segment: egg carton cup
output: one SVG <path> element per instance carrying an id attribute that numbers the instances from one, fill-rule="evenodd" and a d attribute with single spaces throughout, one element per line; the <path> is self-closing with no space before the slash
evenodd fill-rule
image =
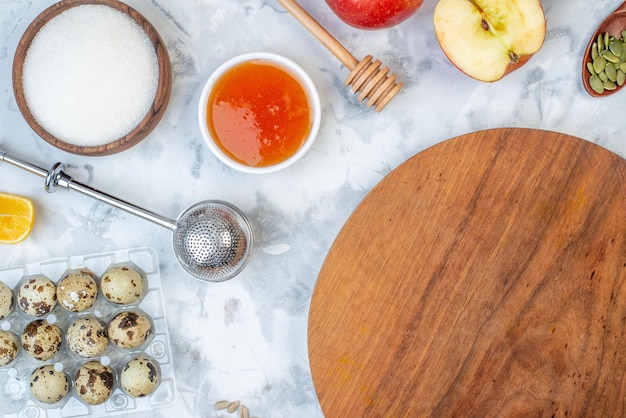
<path id="1" fill-rule="evenodd" d="M 162 285 L 156 252 L 149 247 L 136 248 L 47 260 L 16 267 L 0 269 L 0 281 L 11 288 L 15 297 L 15 306 L 11 314 L 0 322 L 0 329 L 13 332 L 19 339 L 26 325 L 34 320 L 43 319 L 60 327 L 63 335 L 61 350 L 51 359 L 44 361 L 37 360 L 21 349 L 15 361 L 0 368 L 0 412 L 4 418 L 28 417 L 33 418 L 110 416 L 147 411 L 171 405 L 176 401 L 177 394 L 172 353 L 165 309 Z M 98 296 L 92 307 L 82 312 L 70 312 L 57 304 L 50 313 L 38 317 L 27 315 L 18 305 L 17 294 L 19 286 L 26 276 L 43 274 L 57 284 L 69 270 L 87 269 L 94 273 L 98 288 Z M 100 356 L 88 358 L 81 357 L 71 351 L 66 340 L 66 331 L 75 320 L 88 316 L 97 318 L 107 326 L 113 317 L 119 313 L 128 309 L 146 315 L 152 323 L 152 332 L 144 343 L 134 349 L 122 349 L 110 343 Z M 136 267 L 144 277 L 147 286 L 142 297 L 132 304 L 120 305 L 108 301 L 101 292 L 100 277 L 110 266 L 122 264 Z M 96 360 L 114 371 L 115 381 L 112 394 L 104 403 L 97 405 L 88 405 L 77 395 L 73 381 L 77 370 L 83 363 Z M 158 363 L 160 383 L 150 396 L 136 398 L 127 395 L 122 389 L 120 383 L 120 373 L 127 362 L 137 355 L 146 355 Z M 30 375 L 36 369 L 47 364 L 53 364 L 56 370 L 66 372 L 70 383 L 69 393 L 60 401 L 53 404 L 44 404 L 31 397 L 29 386 Z"/>

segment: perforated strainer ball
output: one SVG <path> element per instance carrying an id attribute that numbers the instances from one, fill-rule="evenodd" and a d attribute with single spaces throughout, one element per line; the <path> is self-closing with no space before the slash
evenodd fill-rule
<path id="1" fill-rule="evenodd" d="M 173 248 L 180 265 L 190 274 L 202 280 L 214 282 L 224 281 L 238 274 L 245 266 L 250 258 L 253 241 L 252 229 L 249 222 L 243 213 L 236 207 L 226 202 L 212 200 L 200 202 L 189 207 L 177 219 L 173 235 Z"/>

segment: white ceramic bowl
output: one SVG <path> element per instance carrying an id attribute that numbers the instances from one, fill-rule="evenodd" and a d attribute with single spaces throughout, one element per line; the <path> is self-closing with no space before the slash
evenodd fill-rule
<path id="1" fill-rule="evenodd" d="M 321 120 L 321 106 L 318 92 L 309 75 L 298 65 L 289 59 L 278 54 L 263 52 L 257 52 L 240 55 L 232 58 L 225 62 L 216 69 L 205 83 L 200 96 L 198 110 L 198 121 L 202 136 L 211 151 L 218 159 L 231 168 L 247 173 L 256 174 L 272 173 L 290 166 L 302 158 L 312 146 L 319 131 Z M 308 99 L 311 112 L 311 122 L 307 137 L 295 153 L 281 162 L 267 166 L 251 166 L 233 159 L 223 151 L 216 143 L 207 125 L 207 107 L 210 94 L 217 80 L 234 66 L 250 61 L 256 61 L 267 62 L 283 69 L 296 78 L 304 89 Z"/>

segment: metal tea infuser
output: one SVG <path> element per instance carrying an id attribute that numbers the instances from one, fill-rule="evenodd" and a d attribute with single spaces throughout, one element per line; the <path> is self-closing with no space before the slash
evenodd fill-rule
<path id="1" fill-rule="evenodd" d="M 224 281 L 237 275 L 245 266 L 249 260 L 253 243 L 253 235 L 251 225 L 243 213 L 233 205 L 219 200 L 209 200 L 196 203 L 183 211 L 176 220 L 169 219 L 75 181 L 65 172 L 63 163 L 57 163 L 48 171 L 10 156 L 0 149 L 0 160 L 13 165 L 45 179 L 45 191 L 52 193 L 58 188 L 77 191 L 93 198 L 172 230 L 172 241 L 174 254 L 182 268 L 196 278 L 207 281 L 216 282 Z"/>

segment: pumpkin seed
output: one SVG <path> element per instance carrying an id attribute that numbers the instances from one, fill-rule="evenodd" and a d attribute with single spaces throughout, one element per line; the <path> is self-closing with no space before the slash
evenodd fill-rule
<path id="1" fill-rule="evenodd" d="M 626 84 L 626 29 L 621 31 L 621 37 L 618 38 L 606 32 L 602 34 L 598 34 L 597 40 L 592 45 L 587 59 L 591 59 L 586 63 L 586 67 L 589 72 L 589 85 L 593 91 L 599 94 L 616 89 Z"/>
<path id="2" fill-rule="evenodd" d="M 604 71 L 606 64 L 606 60 L 603 56 L 598 56 L 597 58 L 593 60 L 593 66 L 596 73 L 600 73 L 600 72 Z"/>
<path id="3" fill-rule="evenodd" d="M 600 54 L 604 49 L 604 42 L 602 34 L 599 34 L 598 36 L 597 45 L 598 53 Z"/>
<path id="4" fill-rule="evenodd" d="M 602 57 L 605 58 L 606 61 L 611 62 L 619 62 L 617 57 L 611 52 L 607 49 L 604 49 L 601 54 L 598 54 Z"/>
<path id="5" fill-rule="evenodd" d="M 618 87 L 617 86 L 614 82 L 610 81 L 605 81 L 603 84 L 604 89 L 607 90 L 614 90 Z"/>
<path id="6" fill-rule="evenodd" d="M 246 406 L 242 406 L 240 410 L 240 418 L 250 418 L 249 411 L 249 410 Z"/>
<path id="7" fill-rule="evenodd" d="M 614 82 L 616 82 L 617 73 L 613 65 L 607 65 L 605 69 L 605 73 L 609 81 Z"/>
<path id="8" fill-rule="evenodd" d="M 600 78 L 596 75 L 592 75 L 589 80 L 590 87 L 597 93 L 601 95 L 604 91 L 604 87 L 603 83 Z"/>
<path id="9" fill-rule="evenodd" d="M 623 48 L 622 46 L 622 42 L 614 39 L 609 42 L 609 49 L 616 57 L 620 57 L 622 53 Z"/>

